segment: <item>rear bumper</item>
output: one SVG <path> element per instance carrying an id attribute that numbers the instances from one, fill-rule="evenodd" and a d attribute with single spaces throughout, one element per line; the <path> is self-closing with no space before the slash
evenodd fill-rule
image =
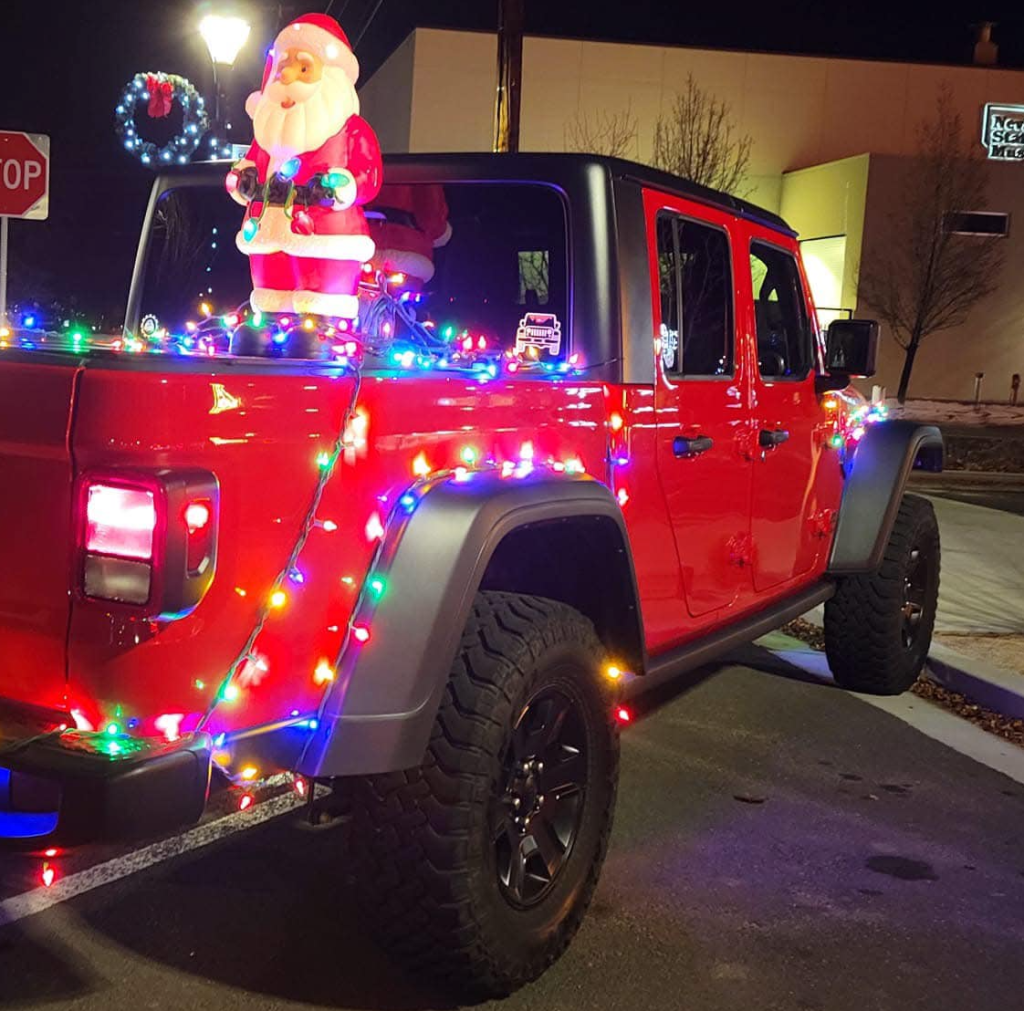
<path id="1" fill-rule="evenodd" d="M 11 726 L 0 709 L 0 843 L 35 848 L 43 845 L 125 840 L 150 835 L 196 822 L 203 812 L 209 790 L 212 742 L 208 734 L 192 734 L 170 744 L 58 730 L 14 738 L 3 729 Z"/>

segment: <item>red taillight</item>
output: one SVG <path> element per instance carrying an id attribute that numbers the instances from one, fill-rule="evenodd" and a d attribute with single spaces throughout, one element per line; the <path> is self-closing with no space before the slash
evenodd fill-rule
<path id="1" fill-rule="evenodd" d="M 125 558 L 151 560 L 153 556 L 153 537 L 157 522 L 157 516 L 153 492 L 144 489 L 121 487 L 97 483 L 88 485 L 87 498 L 87 522 L 85 538 L 85 551 Z"/>
<path id="2" fill-rule="evenodd" d="M 184 518 L 190 537 L 208 526 L 211 516 L 210 503 L 198 501 L 190 503 L 185 510 Z"/>
<path id="3" fill-rule="evenodd" d="M 205 595 L 213 579 L 216 562 L 219 513 L 219 486 L 215 476 L 207 471 L 183 469 L 133 473 L 99 473 L 82 475 L 79 488 L 79 545 L 81 553 L 81 589 L 85 597 L 148 609 L 143 613 L 147 618 L 173 620 L 191 612 Z"/>
<path id="4" fill-rule="evenodd" d="M 186 569 L 190 575 L 202 574 L 209 565 L 212 557 L 214 531 L 212 521 L 212 504 L 207 500 L 195 500 L 188 503 L 184 509 L 183 518 L 187 534 Z"/>

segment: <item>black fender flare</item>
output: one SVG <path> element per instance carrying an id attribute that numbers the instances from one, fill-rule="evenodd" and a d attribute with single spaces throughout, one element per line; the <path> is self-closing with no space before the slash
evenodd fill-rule
<path id="1" fill-rule="evenodd" d="M 421 763 L 462 633 L 490 559 L 505 537 L 530 525 L 585 518 L 614 524 L 621 539 L 631 585 L 636 639 L 643 653 L 642 625 L 631 552 L 621 511 L 608 487 L 593 478 L 538 470 L 526 478 L 503 477 L 497 472 L 475 473 L 469 481 L 439 480 L 426 487 L 412 513 L 397 525 L 392 518 L 371 574 L 385 578 L 387 591 L 374 603 L 363 593 L 352 620 L 369 626 L 372 636 L 364 645 L 345 648 L 320 711 L 317 725 L 296 770 L 312 778 L 370 774 L 413 768 Z"/>
<path id="2" fill-rule="evenodd" d="M 842 575 L 873 572 L 880 566 L 910 474 L 913 469 L 942 471 L 943 439 L 938 427 L 902 420 L 893 420 L 870 425 L 856 448 L 843 492 L 828 569 L 829 574 Z"/>

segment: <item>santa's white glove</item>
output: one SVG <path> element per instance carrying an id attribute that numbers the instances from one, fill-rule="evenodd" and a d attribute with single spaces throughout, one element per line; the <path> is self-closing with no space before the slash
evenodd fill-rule
<path id="1" fill-rule="evenodd" d="M 357 185 L 353 176 L 347 169 L 337 167 L 329 169 L 322 177 L 322 185 L 333 192 L 335 209 L 342 210 L 350 208 L 355 202 L 357 194 Z"/>

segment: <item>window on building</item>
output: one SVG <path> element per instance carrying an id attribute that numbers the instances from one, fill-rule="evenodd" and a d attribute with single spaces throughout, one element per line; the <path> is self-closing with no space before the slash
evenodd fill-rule
<path id="1" fill-rule="evenodd" d="M 944 227 L 951 234 L 974 236 L 1007 236 L 1009 233 L 1010 215 L 1004 212 L 978 212 L 950 212 L 944 215 Z"/>
<path id="2" fill-rule="evenodd" d="M 843 305 L 843 287 L 846 264 L 846 250 L 847 240 L 845 235 L 801 239 L 800 245 L 805 274 L 814 304 L 819 328 L 823 330 L 835 319 L 851 318 L 853 308 Z"/>
<path id="3" fill-rule="evenodd" d="M 731 270 L 728 238 L 722 230 L 671 214 L 661 214 L 657 224 L 661 310 L 660 354 L 664 371 L 669 375 L 701 376 L 732 375 L 734 337 Z"/>
<path id="4" fill-rule="evenodd" d="M 814 338 L 797 264 L 793 255 L 774 246 L 755 242 L 751 246 L 750 261 L 756 323 L 758 360 L 761 375 L 766 378 L 781 379 L 804 379 L 813 366 Z"/>

